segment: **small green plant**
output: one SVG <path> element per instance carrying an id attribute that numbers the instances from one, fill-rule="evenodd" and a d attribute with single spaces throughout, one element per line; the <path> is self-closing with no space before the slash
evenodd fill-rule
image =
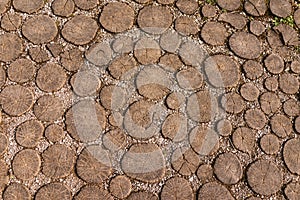
<path id="1" fill-rule="evenodd" d="M 281 18 L 275 17 L 272 21 L 272 23 L 275 25 L 273 26 L 277 26 L 282 23 L 286 24 L 292 27 L 294 27 L 294 21 L 293 16 L 289 16 L 285 18 Z"/>
<path id="2" fill-rule="evenodd" d="M 217 4 L 216 3 L 216 0 L 206 0 L 206 3 L 213 5 Z"/>
<path id="3" fill-rule="evenodd" d="M 296 53 L 300 53 L 300 46 L 295 46 L 294 48 L 296 52 Z"/>

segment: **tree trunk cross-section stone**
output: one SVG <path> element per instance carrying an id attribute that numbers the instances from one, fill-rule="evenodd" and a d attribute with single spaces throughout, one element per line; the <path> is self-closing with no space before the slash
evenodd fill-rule
<path id="1" fill-rule="evenodd" d="M 283 157 L 285 164 L 287 167 L 291 172 L 299 175 L 300 173 L 300 163 L 299 159 L 300 155 L 300 140 L 298 139 L 290 139 L 284 144 L 283 151 Z"/>
<path id="2" fill-rule="evenodd" d="M 232 185 L 232 184 L 236 184 L 242 177 L 243 173 L 242 166 L 237 156 L 231 153 L 223 153 L 216 158 L 214 166 L 214 172 L 219 180 L 225 184 Z"/>
<path id="3" fill-rule="evenodd" d="M 71 192 L 63 183 L 58 182 L 54 182 L 43 186 L 38 190 L 35 196 L 35 199 L 38 200 L 52 200 L 56 199 L 65 200 L 71 200 L 72 197 Z"/>
<path id="4" fill-rule="evenodd" d="M 21 12 L 22 12 L 26 13 L 31 14 L 38 11 L 39 10 L 44 6 L 44 1 L 42 0 L 32 0 L 28 1 L 18 0 L 13 0 L 12 3 L 13 7 L 17 10 Z"/>
<path id="5" fill-rule="evenodd" d="M 238 33 L 234 33 L 229 39 L 229 45 L 232 51 L 238 56 L 245 59 L 254 59 L 259 57 L 261 52 L 261 46 L 260 42 L 256 36 L 252 34 L 244 32 L 236 32 Z"/>
<path id="6" fill-rule="evenodd" d="M 76 15 L 76 16 L 72 18 L 64 24 L 64 25 L 61 31 L 61 34 L 65 40 L 76 45 L 84 45 L 90 43 L 96 35 L 97 32 L 99 28 L 97 22 L 93 19 L 90 17 L 82 15 Z"/>
<path id="7" fill-rule="evenodd" d="M 24 23 L 22 27 L 22 34 L 31 42 L 35 44 L 38 44 L 47 43 L 51 41 L 56 37 L 58 33 L 58 29 L 56 24 L 54 20 L 48 16 L 46 15 L 37 15 L 35 16 L 27 19 Z"/>
<path id="8" fill-rule="evenodd" d="M 85 200 L 83 199 L 90 200 L 112 200 L 114 199 L 110 193 L 102 188 L 101 188 L 96 185 L 86 185 L 82 187 L 79 192 L 74 198 L 74 200 Z"/>
<path id="9" fill-rule="evenodd" d="M 4 200 L 30 200 L 32 198 L 29 191 L 27 187 L 26 188 L 23 184 L 17 183 L 11 183 L 4 191 L 2 196 Z"/>
<path id="10" fill-rule="evenodd" d="M 138 24 L 141 29 L 148 33 L 155 34 L 160 34 L 166 31 L 171 25 L 173 20 L 173 16 L 170 9 L 167 7 L 159 6 L 155 6 L 149 5 L 151 6 L 146 6 L 142 9 L 140 10 L 137 18 L 137 22 Z"/>
<path id="11" fill-rule="evenodd" d="M 66 116 L 66 125 L 68 133 L 77 141 L 88 142 L 96 140 L 100 135 L 104 131 L 106 123 L 105 112 L 104 108 L 97 103 L 93 101 L 89 100 L 82 100 L 77 103 L 70 108 L 66 113 L 65 118 Z"/>
<path id="12" fill-rule="evenodd" d="M 33 104 L 33 94 L 31 90 L 22 86 L 18 85 L 11 85 L 6 87 L 2 90 L 2 91 L 0 95 L 0 102 L 4 111 L 5 112 L 10 115 L 15 116 L 19 116 L 25 113 L 30 110 Z"/>
<path id="13" fill-rule="evenodd" d="M 133 26 L 134 20 L 134 11 L 128 4 L 120 2 L 113 2 L 106 5 L 105 5 L 101 13 L 99 20 L 101 25 L 107 30 L 111 32 L 117 33 L 125 31 L 129 29 Z"/>
<path id="14" fill-rule="evenodd" d="M 24 122 L 17 127 L 16 131 L 16 135 L 15 137 L 18 144 L 24 147 L 31 148 L 36 147 L 39 142 L 39 141 L 43 135 L 44 130 L 44 126 L 43 125 L 40 121 L 33 119 L 34 120 L 29 120 Z"/>
<path id="15" fill-rule="evenodd" d="M 140 144 L 133 144 L 129 149 L 124 155 L 121 161 L 121 167 L 125 174 L 134 179 L 144 182 L 149 183 L 153 183 L 158 181 L 165 176 L 165 163 L 164 156 L 161 149 L 155 144 L 150 144 L 142 143 Z"/>
<path id="16" fill-rule="evenodd" d="M 40 170 L 41 163 L 41 159 L 39 154 L 40 153 L 35 150 L 29 149 L 24 149 L 26 150 L 21 150 L 21 151 L 17 153 L 13 160 L 12 165 L 13 172 L 16 177 L 22 180 L 29 180 L 33 178 L 37 175 Z"/>
<path id="17" fill-rule="evenodd" d="M 163 187 L 161 194 L 161 200 L 183 200 L 194 199 L 194 194 L 192 188 L 190 184 L 186 179 L 178 177 L 174 177 L 166 181 L 165 185 Z"/>
<path id="18" fill-rule="evenodd" d="M 88 183 L 95 183 L 100 184 L 110 176 L 113 170 L 112 168 L 111 159 L 108 152 L 98 145 L 91 145 L 89 146 L 88 146 L 82 151 L 78 157 L 76 164 L 76 172 L 79 177 L 83 180 Z"/>
<path id="19" fill-rule="evenodd" d="M 22 52 L 23 50 L 23 42 L 16 34 L 10 33 L 5 33 L 0 36 L 0 61 L 7 62 L 12 61 L 18 58 Z"/>
<path id="20" fill-rule="evenodd" d="M 53 178 L 61 178 L 65 177 L 70 174 L 70 173 L 73 169 L 75 161 L 75 152 L 70 148 L 64 145 L 60 144 L 54 144 L 46 149 L 43 153 L 42 156 L 44 163 L 43 161 L 42 168 L 42 172 L 47 176 Z"/>
<path id="21" fill-rule="evenodd" d="M 37 118 L 42 121 L 47 122 L 53 122 L 59 118 L 63 116 L 64 110 L 64 106 L 61 99 L 58 97 L 57 97 L 50 95 L 46 95 L 39 98 L 34 105 L 33 110 L 34 113 Z"/>
<path id="22" fill-rule="evenodd" d="M 203 185 L 200 189 L 198 193 L 198 200 L 226 200 L 234 200 L 234 198 L 231 194 L 229 190 L 224 186 L 216 182 L 211 182 Z"/>
<path id="23" fill-rule="evenodd" d="M 259 194 L 264 195 L 270 195 L 275 193 L 280 190 L 280 189 L 282 185 L 282 180 L 283 176 L 281 171 L 280 170 L 275 164 L 270 161 L 264 160 L 258 160 L 251 164 L 246 173 L 247 175 L 247 180 L 252 190 Z"/>

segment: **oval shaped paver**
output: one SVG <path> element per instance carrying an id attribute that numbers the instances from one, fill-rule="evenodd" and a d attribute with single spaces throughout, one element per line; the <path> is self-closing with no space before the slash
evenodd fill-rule
<path id="1" fill-rule="evenodd" d="M 84 15 L 76 15 L 76 16 L 72 18 L 64 24 L 63 29 L 62 27 L 61 33 L 64 39 L 68 40 L 67 41 L 76 45 L 84 45 L 90 43 L 96 35 L 97 32 L 99 27 L 98 26 L 97 22 L 92 18 Z"/>
<path id="2" fill-rule="evenodd" d="M 121 167 L 125 174 L 132 178 L 145 182 L 149 182 L 151 183 L 160 181 L 165 174 L 165 165 L 164 156 L 161 149 L 157 145 L 153 144 L 140 143 L 138 144 L 133 144 L 129 149 L 124 155 L 121 161 Z"/>
<path id="3" fill-rule="evenodd" d="M 231 194 L 229 190 L 224 186 L 216 182 L 211 182 L 203 185 L 198 192 L 198 200 L 204 200 L 202 199 L 209 200 L 225 200 L 223 199 L 230 200 L 234 200 L 234 198 Z"/>
<path id="4" fill-rule="evenodd" d="M 24 184 L 16 183 L 11 183 L 5 190 L 2 195 L 4 200 L 18 200 L 16 199 L 23 200 L 30 200 L 31 198 L 30 192 L 29 192 L 28 188 L 23 185 Z"/>
<path id="5" fill-rule="evenodd" d="M 17 0 L 13 0 L 12 3 L 13 7 L 18 11 L 23 12 L 30 14 L 36 12 L 44 6 L 44 1 L 42 0 L 33 0 L 29 1 Z"/>
<path id="6" fill-rule="evenodd" d="M 280 170 L 275 164 L 270 161 L 264 160 L 258 160 L 251 164 L 246 173 L 247 175 L 247 180 L 252 190 L 262 195 L 270 195 L 275 193 L 280 190 L 280 189 L 282 185 L 282 180 L 283 176 L 281 171 Z"/>
<path id="7" fill-rule="evenodd" d="M 105 112 L 104 108 L 97 103 L 93 101 L 89 100 L 82 100 L 77 103 L 70 108 L 67 112 L 65 116 L 67 121 L 65 121 L 68 133 L 76 140 L 84 142 L 89 142 L 97 139 L 100 135 L 104 129 L 106 124 Z"/>
<path id="8" fill-rule="evenodd" d="M 36 147 L 39 142 L 39 141 L 43 135 L 44 129 L 44 127 L 42 123 L 37 120 L 33 119 L 34 120 L 28 120 L 19 125 L 16 130 L 16 134 L 15 138 L 18 144 L 24 147 L 31 148 Z"/>
<path id="9" fill-rule="evenodd" d="M 46 149 L 42 154 L 43 161 L 42 166 L 42 172 L 47 176 L 53 178 L 62 178 L 70 174 L 70 173 L 73 169 L 75 161 L 75 152 L 70 148 L 65 145 L 59 144 L 54 144 Z"/>
<path id="10" fill-rule="evenodd" d="M 1 45 L 0 52 L 0 61 L 7 62 L 14 60 L 19 57 L 23 50 L 23 42 L 16 34 L 10 33 L 5 33 L 1 35 L 0 36 L 0 47 Z"/>
<path id="11" fill-rule="evenodd" d="M 117 33 L 122 32 L 129 29 L 133 26 L 134 20 L 134 10 L 128 4 L 121 2 L 111 2 L 104 6 L 99 19 L 101 25 L 107 30 L 111 32 Z"/>
<path id="12" fill-rule="evenodd" d="M 300 140 L 296 138 L 297 139 L 291 139 L 287 141 L 284 145 L 283 150 L 283 159 L 288 169 L 293 173 L 300 174 L 300 166 L 299 159 L 298 159 L 300 156 Z"/>
<path id="13" fill-rule="evenodd" d="M 100 146 L 98 145 L 90 145 L 83 149 L 83 150 L 78 157 L 76 164 L 76 171 L 78 176 L 82 179 L 88 183 L 95 183 L 100 184 L 110 176 L 113 170 L 112 167 L 111 161 L 110 154 Z"/>
<path id="14" fill-rule="evenodd" d="M 162 200 L 181 200 L 194 199 L 194 194 L 192 188 L 190 184 L 186 179 L 178 177 L 174 177 L 166 181 L 165 185 L 163 186 L 162 191 L 160 196 Z"/>
<path id="15" fill-rule="evenodd" d="M 137 22 L 140 28 L 146 32 L 149 33 L 156 34 L 160 34 L 166 31 L 171 25 L 173 20 L 173 16 L 170 9 L 168 7 L 158 6 L 145 6 L 144 8 L 140 10 L 137 18 Z"/>
<path id="16" fill-rule="evenodd" d="M 30 110 L 33 104 L 33 93 L 29 89 L 19 85 L 11 85 L 6 87 L 2 90 L 2 91 L 0 95 L 0 102 L 2 106 L 2 109 L 8 114 L 14 116 L 19 116 Z"/>
<path id="17" fill-rule="evenodd" d="M 240 72 L 239 67 L 236 61 L 231 58 L 231 57 L 223 55 L 214 55 L 205 60 L 204 66 L 204 70 L 207 76 L 209 83 L 213 85 L 215 87 L 232 87 L 237 85 L 240 79 Z"/>
<path id="18" fill-rule="evenodd" d="M 219 180 L 225 184 L 232 185 L 232 184 L 236 184 L 242 177 L 243 173 L 242 166 L 237 156 L 231 153 L 222 153 L 224 154 L 220 154 L 216 159 L 214 165 L 214 172 Z"/>
<path id="19" fill-rule="evenodd" d="M 258 58 L 261 52 L 261 44 L 260 42 L 255 35 L 249 33 L 243 32 L 236 32 L 238 33 L 234 33 L 229 39 L 229 45 L 232 51 L 237 55 L 242 58 L 247 59 L 253 59 Z"/>
<path id="20" fill-rule="evenodd" d="M 22 27 L 22 34 L 31 42 L 35 44 L 39 44 L 46 43 L 51 41 L 56 37 L 58 33 L 58 29 L 56 24 L 54 20 L 50 17 L 46 15 L 37 15 L 35 16 L 30 18 L 25 21 Z"/>
<path id="21" fill-rule="evenodd" d="M 63 183 L 57 182 L 52 182 L 54 183 L 50 183 L 43 186 L 38 190 L 35 196 L 35 199 L 38 200 L 51 200 L 56 199 L 67 200 L 71 200 L 72 197 L 71 192 Z"/>
<path id="22" fill-rule="evenodd" d="M 23 180 L 29 180 L 33 178 L 37 175 L 40 170 L 41 163 L 41 159 L 38 151 L 30 149 L 24 149 L 26 150 L 22 150 L 16 154 L 13 160 L 12 165 L 13 172 L 16 177 Z"/>

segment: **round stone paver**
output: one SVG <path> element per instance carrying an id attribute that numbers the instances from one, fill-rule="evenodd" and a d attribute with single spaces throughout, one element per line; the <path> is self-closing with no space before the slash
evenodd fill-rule
<path id="1" fill-rule="evenodd" d="M 74 12 L 75 8 L 75 4 L 73 0 L 54 0 L 51 5 L 52 10 L 55 15 L 64 17 L 68 17 Z"/>
<path id="2" fill-rule="evenodd" d="M 188 97 L 186 106 L 187 114 L 191 119 L 197 122 L 208 122 L 212 120 L 212 119 L 215 115 L 217 111 L 216 104 L 216 100 L 214 96 L 210 95 L 209 91 L 205 90 L 202 90 L 196 93 L 195 93 Z"/>
<path id="3" fill-rule="evenodd" d="M 46 15 L 37 15 L 35 16 L 27 19 L 24 23 L 22 27 L 22 34 L 31 42 L 35 44 L 38 44 L 47 43 L 51 41 L 57 36 L 58 32 L 58 28 L 54 20 L 50 17 Z"/>
<path id="4" fill-rule="evenodd" d="M 217 0 L 217 4 L 222 8 L 229 11 L 237 10 L 241 5 L 241 2 L 238 0 Z"/>
<path id="5" fill-rule="evenodd" d="M 39 10 L 43 7 L 45 2 L 42 0 L 33 0 L 29 1 L 17 0 L 12 0 L 12 4 L 14 8 L 18 11 L 23 12 L 30 14 L 31 14 L 38 11 Z"/>
<path id="6" fill-rule="evenodd" d="M 109 190 L 112 195 L 118 198 L 122 199 L 126 198 L 130 194 L 132 186 L 131 187 L 131 182 L 129 178 L 123 175 L 120 175 L 115 177 L 110 181 L 109 186 Z"/>
<path id="7" fill-rule="evenodd" d="M 299 81 L 295 75 L 287 73 L 286 73 L 279 75 L 279 87 L 284 93 L 289 94 L 294 94 L 298 92 L 299 92 L 300 85 Z"/>
<path id="8" fill-rule="evenodd" d="M 75 16 L 65 23 L 61 31 L 61 34 L 67 41 L 76 45 L 84 45 L 90 43 L 96 35 L 97 32 L 99 28 L 97 23 L 93 18 L 83 15 L 77 15 Z"/>
<path id="9" fill-rule="evenodd" d="M 264 135 L 260 140 L 260 146 L 263 151 L 268 154 L 275 154 L 279 151 L 280 147 L 280 143 L 278 137 L 276 137 L 276 136 L 272 134 L 267 134 L 269 135 Z"/>
<path id="10" fill-rule="evenodd" d="M 289 118 L 284 115 L 280 114 L 275 114 L 277 115 L 273 115 L 270 121 L 271 129 L 277 136 L 282 138 L 286 137 L 290 135 L 292 131 L 292 124 Z"/>
<path id="11" fill-rule="evenodd" d="M 157 67 L 147 66 L 141 70 L 138 74 L 135 81 L 136 82 L 136 86 L 139 94 L 149 99 L 153 100 L 157 100 L 162 98 L 168 94 L 169 92 L 169 88 L 172 82 L 166 71 L 161 68 Z"/>
<path id="12" fill-rule="evenodd" d="M 165 165 L 164 156 L 161 149 L 155 144 L 137 143 L 139 144 L 133 144 L 129 149 L 124 155 L 121 161 L 121 167 L 125 174 L 132 178 L 143 182 L 150 183 L 158 182 L 165 174 Z"/>
<path id="13" fill-rule="evenodd" d="M 43 135 L 44 130 L 44 126 L 43 125 L 40 121 L 33 119 L 32 120 L 28 120 L 24 122 L 17 127 L 16 132 L 15 138 L 18 144 L 24 147 L 28 148 L 32 148 L 36 146 Z"/>
<path id="14" fill-rule="evenodd" d="M 22 19 L 20 15 L 15 13 L 16 14 L 8 13 L 4 15 L 3 16 L 1 20 L 1 26 L 4 30 L 9 31 L 16 31 L 19 27 L 20 29 L 20 27 L 22 23 Z"/>
<path id="15" fill-rule="evenodd" d="M 38 87 L 42 90 L 46 92 L 54 92 L 60 90 L 66 82 L 67 76 L 65 72 L 61 66 L 55 63 L 47 63 L 38 70 L 36 78 L 36 82 Z"/>
<path id="16" fill-rule="evenodd" d="M 7 62 L 12 61 L 18 58 L 22 52 L 23 50 L 23 42 L 16 34 L 10 33 L 5 33 L 1 35 L 0 36 L 0 47 L 1 45 L 0 52 L 0 61 Z"/>
<path id="17" fill-rule="evenodd" d="M 47 176 L 53 178 L 61 178 L 65 177 L 70 174 L 74 167 L 75 159 L 75 152 L 70 148 L 65 145 L 61 144 L 54 144 L 46 149 L 42 154 L 43 161 L 42 166 L 42 172 Z"/>
<path id="18" fill-rule="evenodd" d="M 214 172 L 218 179 L 225 184 L 229 185 L 236 184 L 242 177 L 243 173 L 242 166 L 237 156 L 231 153 L 222 153 L 224 154 L 220 154 L 216 159 L 214 165 Z"/>
<path id="19" fill-rule="evenodd" d="M 245 127 L 241 126 L 243 127 L 238 127 L 232 134 L 232 141 L 235 147 L 236 148 L 241 151 L 250 154 L 252 154 L 255 149 L 256 141 L 256 133 L 251 129 L 247 127 Z"/>
<path id="20" fill-rule="evenodd" d="M 242 58 L 247 59 L 253 59 L 258 58 L 261 52 L 261 46 L 260 42 L 256 36 L 252 34 L 244 32 L 235 32 L 229 39 L 229 45 L 231 50 L 237 55 Z"/>
<path id="21" fill-rule="evenodd" d="M 207 43 L 211 45 L 224 45 L 226 39 L 228 35 L 227 36 L 227 31 L 225 27 L 222 23 L 216 22 L 208 22 L 206 23 L 205 23 L 201 30 L 201 36 L 203 40 Z"/>
<path id="22" fill-rule="evenodd" d="M 203 156 L 210 155 L 211 155 L 217 151 L 219 147 L 219 137 L 217 133 L 212 129 L 198 126 L 199 127 L 196 127 L 190 132 L 189 137 L 189 141 L 191 146 L 194 151 L 200 155 L 205 155 Z"/>
<path id="23" fill-rule="evenodd" d="M 221 184 L 217 182 L 210 182 L 203 185 L 198 192 L 198 200 L 204 200 L 202 199 L 209 200 L 225 200 L 223 199 L 230 200 L 234 200 L 234 198 L 230 192 L 226 187 Z"/>
<path id="24" fill-rule="evenodd" d="M 12 81 L 19 83 L 24 83 L 32 79 L 33 79 L 35 72 L 36 69 L 34 64 L 31 60 L 22 58 L 11 63 L 7 70 L 7 74 L 9 79 Z"/>
<path id="25" fill-rule="evenodd" d="M 196 1 L 198 0 L 177 0 L 176 3 L 177 8 L 182 12 L 185 14 L 191 15 L 191 14 L 195 13 L 199 6 L 198 2 Z"/>
<path id="26" fill-rule="evenodd" d="M 35 195 L 35 199 L 38 200 L 51 200 L 56 199 L 67 200 L 71 200 L 72 197 L 71 192 L 68 188 L 68 187 L 63 184 L 64 183 L 57 182 L 53 182 L 43 186 L 39 189 Z"/>
<path id="27" fill-rule="evenodd" d="M 275 74 L 279 74 L 283 71 L 284 67 L 284 62 L 282 58 L 278 55 L 274 54 L 270 54 L 269 57 L 268 55 L 264 61 L 265 66 L 270 73 Z"/>
<path id="28" fill-rule="evenodd" d="M 192 188 L 190 184 L 186 179 L 178 177 L 174 177 L 166 181 L 165 185 L 163 186 L 162 191 L 160 196 L 161 198 L 161 200 L 181 200 L 194 199 L 194 194 Z"/>
<path id="29" fill-rule="evenodd" d="M 259 62 L 252 60 L 247 60 L 243 65 L 243 72 L 244 72 L 246 77 L 252 80 L 254 80 L 262 76 L 262 75 L 264 71 L 263 72 L 263 67 Z"/>
<path id="30" fill-rule="evenodd" d="M 25 113 L 30 110 L 33 105 L 33 94 L 31 90 L 22 86 L 18 85 L 11 85 L 6 87 L 1 91 L 0 96 L 0 102 L 4 111 L 5 112 L 10 115 L 15 116 L 19 116 Z"/>
<path id="31" fill-rule="evenodd" d="M 253 101 L 258 100 L 259 95 L 260 91 L 259 90 L 253 83 L 249 82 L 250 83 L 246 83 L 241 86 L 240 91 L 241 95 L 245 100 L 249 101 Z"/>
<path id="32" fill-rule="evenodd" d="M 258 160 L 251 164 L 247 171 L 247 180 L 252 190 L 262 195 L 270 195 L 275 193 L 280 190 L 280 189 L 282 185 L 282 180 L 283 176 L 281 171 L 280 170 L 273 162 L 265 160 Z"/>
<path id="33" fill-rule="evenodd" d="M 300 140 L 296 138 L 295 139 L 291 139 L 287 141 L 284 145 L 283 150 L 283 159 L 287 167 L 291 172 L 299 175 L 300 173 L 300 168 L 299 159 L 298 159 L 300 156 Z"/>
<path id="34" fill-rule="evenodd" d="M 244 117 L 246 122 L 250 128 L 256 129 L 259 130 L 263 128 L 266 124 L 267 120 L 264 113 L 259 109 L 251 109 L 247 110 Z"/>
<path id="35" fill-rule="evenodd" d="M 290 15 L 292 11 L 292 7 L 291 3 L 287 0 L 270 0 L 270 2 L 269 4 L 271 12 L 275 15 L 279 17 L 285 18 L 289 16 Z"/>
<path id="36" fill-rule="evenodd" d="M 140 10 L 137 18 L 137 22 L 140 28 L 146 32 L 148 33 L 155 34 L 160 34 L 166 31 L 171 25 L 173 20 L 173 16 L 170 9 L 167 7 L 161 6 L 157 6 L 149 5 L 151 6 L 146 6 L 142 9 Z"/>
<path id="37" fill-rule="evenodd" d="M 104 6 L 99 19 L 101 25 L 107 30 L 111 32 L 117 33 L 122 32 L 129 29 L 133 26 L 134 20 L 134 11 L 128 4 L 121 2 L 111 2 Z"/>
<path id="38" fill-rule="evenodd" d="M 63 116 L 64 110 L 64 106 L 62 100 L 58 97 L 57 97 L 50 95 L 46 95 L 41 97 L 35 102 L 33 109 L 33 111 L 36 117 L 40 120 L 46 122 L 52 122 Z"/>
<path id="39" fill-rule="evenodd" d="M 66 112 L 65 117 L 66 118 L 65 122 L 68 132 L 75 140 L 83 142 L 90 142 L 96 140 L 104 129 L 106 124 L 105 111 L 103 107 L 99 105 L 100 104 L 91 100 L 83 100 L 75 104 Z"/>
<path id="40" fill-rule="evenodd" d="M 78 157 L 76 163 L 76 171 L 78 176 L 83 180 L 88 183 L 95 183 L 99 184 L 103 182 L 105 180 L 111 175 L 112 171 L 111 159 L 108 152 L 98 145 L 90 145 L 83 149 L 83 150 Z"/>
<path id="41" fill-rule="evenodd" d="M 22 150 L 16 154 L 13 160 L 12 165 L 13 172 L 16 177 L 22 180 L 29 180 L 33 178 L 37 175 L 40 170 L 41 164 L 41 159 L 38 151 L 30 149 L 24 149 L 26 150 Z"/>
<path id="42" fill-rule="evenodd" d="M 112 195 L 107 191 L 100 187 L 96 185 L 94 185 L 90 184 L 92 185 L 87 185 L 83 186 L 80 190 L 76 195 L 74 198 L 74 200 L 91 199 L 91 200 L 102 199 L 108 200 L 112 200 L 114 199 Z"/>
<path id="43" fill-rule="evenodd" d="M 179 147 L 172 152 L 171 161 L 171 165 L 174 170 L 180 174 L 184 176 L 189 176 L 195 173 L 200 163 L 200 159 L 198 154 L 192 149 L 189 147 Z"/>
<path id="44" fill-rule="evenodd" d="M 231 57 L 223 55 L 214 55 L 205 60 L 204 69 L 205 72 L 208 79 L 208 82 L 212 84 L 215 87 L 232 87 L 238 84 L 238 83 L 240 79 L 240 72 L 239 67 L 236 61 L 231 58 Z"/>
<path id="45" fill-rule="evenodd" d="M 268 8 L 266 4 L 266 1 L 264 0 L 246 0 L 244 4 L 244 8 L 246 11 L 248 13 L 253 16 L 263 16 L 266 12 Z"/>
<path id="46" fill-rule="evenodd" d="M 30 200 L 31 198 L 30 192 L 29 191 L 27 187 L 22 184 L 18 183 L 11 183 L 5 190 L 2 195 L 3 199 L 6 200 L 18 200 L 16 199 L 23 200 Z"/>
<path id="47" fill-rule="evenodd" d="M 260 106 L 263 112 L 268 115 L 272 113 L 274 113 L 280 108 L 281 104 L 279 97 L 275 93 L 271 92 L 266 92 L 262 94 L 259 99 Z"/>

